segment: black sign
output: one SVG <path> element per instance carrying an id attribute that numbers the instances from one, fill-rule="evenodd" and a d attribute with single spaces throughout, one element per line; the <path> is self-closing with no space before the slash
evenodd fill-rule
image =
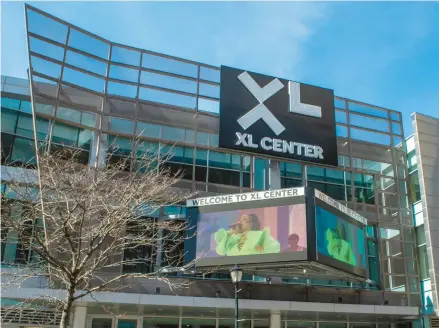
<path id="1" fill-rule="evenodd" d="M 333 90 L 318 87 L 287 80 L 222 66 L 221 71 L 219 147 L 247 152 L 267 155 L 271 157 L 280 157 L 334 166 L 338 165 L 335 115 Z"/>

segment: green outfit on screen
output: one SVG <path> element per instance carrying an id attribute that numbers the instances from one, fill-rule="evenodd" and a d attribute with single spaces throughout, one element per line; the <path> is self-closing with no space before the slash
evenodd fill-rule
<path id="1" fill-rule="evenodd" d="M 356 259 L 353 252 L 352 245 L 345 240 L 340 237 L 339 230 L 333 231 L 328 228 L 326 232 L 327 247 L 328 253 L 330 256 L 340 261 L 344 262 L 353 266 L 356 266 Z"/>
<path id="2" fill-rule="evenodd" d="M 261 231 L 248 231 L 232 234 L 231 234 L 226 230 L 221 228 L 215 233 L 216 249 L 217 254 L 224 256 L 253 255 L 271 253 L 280 253 L 280 243 L 271 236 L 268 227 Z"/>

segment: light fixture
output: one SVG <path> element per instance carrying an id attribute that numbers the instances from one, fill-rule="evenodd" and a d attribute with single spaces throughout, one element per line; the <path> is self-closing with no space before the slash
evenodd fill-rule
<path id="1" fill-rule="evenodd" d="M 240 267 L 239 266 L 235 266 L 230 270 L 230 274 L 232 282 L 235 284 L 240 282 L 242 278 L 243 273 Z"/>

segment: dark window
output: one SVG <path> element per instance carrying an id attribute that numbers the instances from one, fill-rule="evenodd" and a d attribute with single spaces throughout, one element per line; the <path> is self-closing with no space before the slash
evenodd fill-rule
<path id="1" fill-rule="evenodd" d="M 196 166 L 195 171 L 195 181 L 197 181 L 206 182 L 207 170 L 207 168 L 205 167 Z"/>
<path id="2" fill-rule="evenodd" d="M 156 247 L 149 245 L 142 245 L 134 244 L 129 248 L 124 250 L 124 261 L 128 261 L 130 262 L 123 265 L 123 272 L 127 273 L 131 272 L 146 273 L 152 272 L 155 262 Z M 138 235 L 142 234 L 146 234 L 146 238 L 150 238 L 152 241 L 157 238 L 157 232 L 155 226 L 156 218 L 142 218 L 138 220 L 145 220 L 144 222 L 151 228 L 146 231 L 144 230 L 145 226 L 140 226 L 134 222 L 130 223 L 127 229 L 127 234 Z"/>
<path id="3" fill-rule="evenodd" d="M 219 184 L 229 185 L 236 186 L 240 186 L 240 172 L 213 168 L 209 167 L 209 177 L 208 182 Z"/>
<path id="4" fill-rule="evenodd" d="M 16 251 L 15 258 L 15 262 L 18 264 L 26 264 L 29 260 L 31 241 L 33 229 L 32 221 L 30 220 L 29 220 L 24 223 L 25 227 L 22 230 L 19 236 Z"/>
<path id="5" fill-rule="evenodd" d="M 300 179 L 285 178 L 281 178 L 281 188 L 291 188 L 296 187 L 303 186 L 302 180 Z"/>
<path id="6" fill-rule="evenodd" d="M 1 164 L 5 164 L 10 162 L 11 161 L 11 157 L 14 139 L 14 136 L 10 134 L 5 133 L 1 133 Z"/>
<path id="7" fill-rule="evenodd" d="M 250 186 L 250 173 L 245 173 L 244 171 L 243 176 L 243 187 L 249 188 Z"/>
<path id="8" fill-rule="evenodd" d="M 308 186 L 319 190 L 331 197 L 338 200 L 347 201 L 345 200 L 350 201 L 351 199 L 351 188 L 343 185 L 339 185 L 322 183 L 312 181 L 308 181 Z"/>
<path id="9" fill-rule="evenodd" d="M 193 177 L 192 170 L 192 165 L 183 165 L 185 164 L 167 162 L 167 163 L 162 164 L 164 168 L 169 169 L 171 174 L 175 174 L 179 173 L 180 174 L 182 179 L 192 180 L 192 175 Z"/>
<path id="10" fill-rule="evenodd" d="M 180 267 L 184 265 L 184 233 L 183 226 L 184 222 L 177 220 L 170 222 L 170 229 L 164 229 L 162 235 L 163 239 L 162 250 L 162 266 L 167 267 Z"/>

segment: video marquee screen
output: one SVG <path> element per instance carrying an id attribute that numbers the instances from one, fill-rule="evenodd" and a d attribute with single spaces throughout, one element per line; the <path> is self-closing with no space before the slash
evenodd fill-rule
<path id="1" fill-rule="evenodd" d="M 354 274 L 365 277 L 367 274 L 367 252 L 366 243 L 367 241 L 364 223 L 359 220 L 340 210 L 335 208 L 316 197 L 315 204 L 315 222 L 317 253 L 317 262 Z"/>
<path id="2" fill-rule="evenodd" d="M 305 195 L 281 198 L 271 197 L 269 193 L 267 198 L 245 202 L 239 201 L 209 206 L 198 206 L 196 256 L 199 260 L 197 264 L 203 266 L 247 264 L 303 260 L 307 260 L 307 239 Z"/>
<path id="3" fill-rule="evenodd" d="M 298 252 L 306 252 L 307 241 L 306 232 L 306 221 L 305 204 L 279 206 L 226 211 L 222 212 L 200 213 L 198 222 L 197 245 L 197 255 L 208 257 L 239 256 L 248 255 L 259 255 L 273 253 Z"/>

